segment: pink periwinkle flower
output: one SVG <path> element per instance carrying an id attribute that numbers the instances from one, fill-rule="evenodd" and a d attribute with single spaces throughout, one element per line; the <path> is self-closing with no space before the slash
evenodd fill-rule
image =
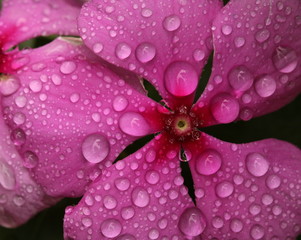
<path id="1" fill-rule="evenodd" d="M 233 144 L 219 140 L 202 132 L 202 127 L 250 119 L 278 109 L 296 97 L 300 93 L 301 19 L 301 8 L 299 0 L 279 1 L 262 1 L 233 0 L 223 8 L 219 1 L 211 0 L 188 1 L 184 0 L 174 1 L 169 0 L 147 1 L 131 0 L 110 1 L 91 0 L 83 6 L 78 20 L 80 34 L 86 46 L 81 41 L 70 38 L 60 38 L 45 46 L 29 51 L 22 51 L 12 56 L 11 64 L 16 60 L 27 58 L 28 62 L 9 75 L 19 78 L 20 87 L 2 97 L 3 114 L 6 125 L 0 124 L 15 145 L 8 145 L 23 157 L 23 167 L 43 189 L 51 197 L 84 196 L 77 206 L 67 208 L 64 221 L 65 239 L 114 239 L 118 240 L 147 239 L 232 239 L 273 240 L 292 239 L 301 232 L 301 182 L 300 177 L 301 151 L 289 143 L 273 139 L 269 139 L 245 144 Z M 194 97 L 203 66 L 214 48 L 213 70 L 206 88 L 200 98 L 194 103 Z M 156 132 L 155 138 L 135 153 L 116 163 L 112 164 L 123 149 L 136 139 Z M 188 162 L 194 183 L 195 199 L 191 199 L 183 182 L 180 165 L 180 160 Z M 164 100 L 164 106 L 147 97 L 139 82 L 141 77 L 151 82 L 159 91 Z M 13 187 L 7 190 L 15 191 Z"/>

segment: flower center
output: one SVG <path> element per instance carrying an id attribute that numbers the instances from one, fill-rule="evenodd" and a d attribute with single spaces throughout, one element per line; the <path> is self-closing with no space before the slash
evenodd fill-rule
<path id="1" fill-rule="evenodd" d="M 189 110 L 186 106 L 181 106 L 174 111 L 170 114 L 167 115 L 164 119 L 164 129 L 169 136 L 169 140 L 171 143 L 178 142 L 184 142 L 191 141 L 199 139 L 200 135 L 200 131 L 196 128 L 199 126 L 199 121 L 195 114 Z"/>

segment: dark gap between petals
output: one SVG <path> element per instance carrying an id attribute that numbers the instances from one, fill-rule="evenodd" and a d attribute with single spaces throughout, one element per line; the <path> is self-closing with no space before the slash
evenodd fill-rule
<path id="1" fill-rule="evenodd" d="M 201 75 L 199 80 L 195 95 L 194 100 L 194 104 L 198 100 L 205 89 L 209 80 L 212 71 L 213 53 L 214 52 L 212 52 L 209 57 L 207 61 L 207 62 L 204 67 Z"/>
<path id="2" fill-rule="evenodd" d="M 136 140 L 125 148 L 118 156 L 114 161 L 113 164 L 114 164 L 132 154 L 137 151 L 143 147 L 149 142 L 157 135 L 155 134 L 151 134 L 140 138 Z"/>
<path id="3" fill-rule="evenodd" d="M 227 5 L 230 0 L 223 0 L 224 5 Z"/>
<path id="4" fill-rule="evenodd" d="M 264 139 L 269 138 L 274 138 L 286 141 L 291 143 L 301 148 L 300 128 L 301 116 L 300 105 L 301 107 L 301 95 L 299 95 L 294 101 L 277 111 L 260 117 L 255 118 L 245 122 L 241 121 L 223 125 L 217 125 L 204 128 L 200 130 L 224 141 L 236 143 L 243 143 L 255 141 Z"/>
<path id="5" fill-rule="evenodd" d="M 47 36 L 40 36 L 33 38 L 30 39 L 23 42 L 17 45 L 20 50 L 26 48 L 37 48 L 45 45 L 51 42 L 56 38 L 59 36 L 57 35 L 51 35 Z"/>
<path id="6" fill-rule="evenodd" d="M 161 102 L 163 98 L 162 97 L 156 88 L 147 80 L 143 78 L 143 85 L 145 89 L 147 92 L 147 96 L 153 100 L 157 102 Z"/>
<path id="7" fill-rule="evenodd" d="M 184 184 L 187 188 L 188 189 L 188 193 L 194 203 L 195 206 L 196 204 L 196 200 L 195 193 L 194 184 L 192 176 L 188 162 L 182 161 L 180 163 L 181 170 L 181 174 L 184 180 Z M 182 151 L 181 152 L 182 154 Z M 184 154 L 185 156 L 185 153 Z"/>

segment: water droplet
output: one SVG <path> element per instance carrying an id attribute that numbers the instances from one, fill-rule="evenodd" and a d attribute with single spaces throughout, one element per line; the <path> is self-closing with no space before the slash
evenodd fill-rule
<path id="1" fill-rule="evenodd" d="M 82 222 L 83 226 L 88 227 L 92 226 L 92 220 L 90 218 L 84 217 L 83 219 L 82 217 Z"/>
<path id="2" fill-rule="evenodd" d="M 196 71 L 193 66 L 186 62 L 174 62 L 169 65 L 165 71 L 164 80 L 166 89 L 173 95 L 179 97 L 187 96 L 191 94 L 195 91 L 198 84 L 198 75 Z"/>
<path id="3" fill-rule="evenodd" d="M 259 30 L 255 35 L 255 39 L 260 43 L 261 43 L 267 40 L 270 36 L 270 32 L 266 29 L 261 29 L 263 30 Z"/>
<path id="4" fill-rule="evenodd" d="M 36 93 L 36 92 L 40 92 L 42 88 L 42 84 L 41 81 L 34 80 L 29 83 L 29 87 L 31 90 L 32 91 Z"/>
<path id="5" fill-rule="evenodd" d="M 142 13 L 141 11 L 142 16 L 146 18 L 151 17 L 153 13 L 151 9 L 147 9 L 146 8 L 142 9 Z"/>
<path id="6" fill-rule="evenodd" d="M 121 215 L 124 220 L 128 220 L 132 218 L 135 214 L 135 212 L 134 208 L 130 207 L 124 207 L 126 208 L 122 208 L 121 213 Z"/>
<path id="7" fill-rule="evenodd" d="M 61 85 L 62 81 L 61 77 L 57 74 L 53 74 L 51 77 L 51 79 L 54 85 Z"/>
<path id="8" fill-rule="evenodd" d="M 30 151 L 26 151 L 24 154 L 23 161 L 23 166 L 27 168 L 33 168 L 37 166 L 39 160 L 37 156 L 34 152 Z"/>
<path id="9" fill-rule="evenodd" d="M 24 96 L 17 96 L 15 99 L 15 104 L 20 108 L 26 107 L 25 106 L 27 102 L 27 98 Z"/>
<path id="10" fill-rule="evenodd" d="M 222 218 L 217 216 L 213 218 L 212 221 L 212 226 L 215 228 L 219 229 L 223 227 L 224 226 L 224 222 Z"/>
<path id="11" fill-rule="evenodd" d="M 264 205 L 267 206 L 273 203 L 273 199 L 274 200 L 272 196 L 268 194 L 264 194 L 263 193 L 262 198 L 261 200 Z"/>
<path id="12" fill-rule="evenodd" d="M 154 161 L 156 158 L 156 151 L 152 149 L 151 149 L 146 153 L 145 157 L 146 161 L 150 163 Z"/>
<path id="13" fill-rule="evenodd" d="M 235 98 L 228 94 L 224 93 L 223 93 L 216 96 L 212 99 L 211 106 L 211 111 L 215 119 L 220 123 L 229 123 L 233 121 L 238 117 L 239 113 L 239 104 Z"/>
<path id="14" fill-rule="evenodd" d="M 0 162 L 0 185 L 4 188 L 8 190 L 12 190 L 15 188 L 16 182 L 14 170 L 9 165 L 4 162 Z M 4 159 L 0 159 L 2 161 L 4 161 Z"/>
<path id="15" fill-rule="evenodd" d="M 253 216 L 254 216 L 258 215 L 261 211 L 261 206 L 257 204 L 252 204 L 251 206 L 250 204 L 249 211 Z"/>
<path id="16" fill-rule="evenodd" d="M 236 39 L 235 37 L 234 43 L 237 48 L 243 47 L 245 43 L 245 38 L 243 37 L 237 37 Z"/>
<path id="17" fill-rule="evenodd" d="M 79 101 L 80 97 L 81 96 L 77 93 L 72 93 L 70 96 L 70 101 L 73 103 L 75 103 Z"/>
<path id="18" fill-rule="evenodd" d="M 226 25 L 222 26 L 222 33 L 225 35 L 230 35 L 232 32 L 232 27 L 229 25 Z"/>
<path id="19" fill-rule="evenodd" d="M 217 184 L 216 188 L 216 192 L 217 196 L 219 196 L 221 198 L 225 198 L 231 196 L 234 191 L 234 185 L 231 183 L 227 181 L 223 181 L 225 182 L 222 182 L 218 184 Z"/>
<path id="20" fill-rule="evenodd" d="M 220 154 L 217 151 L 209 149 L 210 150 L 206 150 L 199 155 L 196 160 L 196 169 L 199 174 L 207 175 L 211 175 L 215 173 L 220 169 L 222 162 L 222 158 Z"/>
<path id="21" fill-rule="evenodd" d="M 123 60 L 129 57 L 132 51 L 131 52 L 131 48 L 128 44 L 124 43 L 119 43 L 116 47 L 115 52 L 116 56 L 120 59 Z"/>
<path id="22" fill-rule="evenodd" d="M 149 183 L 154 185 L 158 183 L 160 179 L 160 176 L 158 172 L 154 170 L 150 170 L 146 172 L 145 177 L 146 181 Z"/>
<path id="23" fill-rule="evenodd" d="M 113 107 L 115 111 L 119 112 L 125 110 L 128 105 L 128 100 L 123 96 L 117 96 L 113 101 Z"/>
<path id="24" fill-rule="evenodd" d="M 264 229 L 261 225 L 257 224 L 253 226 L 252 227 L 250 231 L 250 234 L 253 239 L 256 240 L 262 239 L 265 233 Z"/>
<path id="25" fill-rule="evenodd" d="M 180 27 L 181 23 L 181 22 L 180 18 L 176 15 L 171 15 L 169 16 L 168 16 L 164 19 L 163 24 L 164 29 L 165 29 L 170 32 L 175 31 Z"/>
<path id="26" fill-rule="evenodd" d="M 276 175 L 271 175 L 269 176 L 268 176 L 266 180 L 266 184 L 268 187 L 269 188 L 273 190 L 274 189 L 275 189 L 279 187 L 281 183 L 281 179 Z"/>
<path id="27" fill-rule="evenodd" d="M 114 183 L 115 183 L 116 188 L 121 191 L 125 191 L 129 189 L 130 185 L 130 181 L 126 178 L 124 177 L 120 177 L 122 178 L 117 178 Z"/>
<path id="28" fill-rule="evenodd" d="M 244 66 L 239 66 L 232 68 L 228 76 L 229 82 L 232 88 L 237 91 L 245 91 L 249 89 L 252 86 L 254 78 L 251 72 Z"/>
<path id="29" fill-rule="evenodd" d="M 20 82 L 18 77 L 14 76 L 5 75 L 1 75 L 0 78 L 0 93 L 5 96 L 11 95 L 12 94 L 16 92 L 20 87 Z"/>
<path id="30" fill-rule="evenodd" d="M 60 71 L 64 74 L 70 74 L 75 71 L 77 66 L 76 65 L 73 61 L 66 61 L 62 63 L 60 67 Z"/>
<path id="31" fill-rule="evenodd" d="M 199 236 L 204 230 L 206 226 L 206 223 L 205 218 L 201 211 L 197 208 L 196 207 L 192 207 L 184 210 L 180 217 L 178 225 L 181 232 L 186 235 L 186 236 L 191 237 Z"/>
<path id="32" fill-rule="evenodd" d="M 257 79 L 255 83 L 255 89 L 258 95 L 265 98 L 265 97 L 269 97 L 269 96 L 273 95 L 276 89 L 276 81 L 272 77 L 268 75 L 264 75 Z"/>
<path id="33" fill-rule="evenodd" d="M 24 131 L 22 129 L 18 128 L 16 129 L 14 129 L 11 134 L 11 139 L 14 145 L 18 146 L 22 146 L 25 143 L 26 139 L 26 135 Z"/>
<path id="34" fill-rule="evenodd" d="M 145 43 L 147 42 L 139 44 L 137 48 L 136 49 L 136 56 L 139 61 L 143 63 L 146 63 L 154 59 L 154 58 L 156 54 L 156 48 L 150 43 Z"/>
<path id="35" fill-rule="evenodd" d="M 242 221 L 241 221 L 238 219 L 232 219 L 230 223 L 230 229 L 235 233 L 241 232 L 243 228 L 243 224 Z"/>
<path id="36" fill-rule="evenodd" d="M 110 218 L 105 220 L 101 223 L 101 224 L 100 228 L 103 235 L 108 238 L 114 238 L 118 236 L 121 232 L 122 231 L 122 227 L 120 223 L 117 219 Z"/>
<path id="37" fill-rule="evenodd" d="M 289 73 L 293 71 L 296 67 L 298 62 L 297 60 L 298 60 L 296 52 L 290 48 L 281 46 L 278 46 L 275 50 L 272 56 L 272 59 L 273 63 L 277 70 L 283 73 Z"/>
<path id="38" fill-rule="evenodd" d="M 193 54 L 193 56 L 195 60 L 196 61 L 198 62 L 203 60 L 205 57 L 205 52 L 199 49 L 196 49 Z"/>
<path id="39" fill-rule="evenodd" d="M 141 187 L 136 187 L 132 192 L 132 194 L 131 195 L 133 204 L 138 207 L 146 207 L 149 203 L 150 201 L 150 197 L 147 191 Z"/>
<path id="40" fill-rule="evenodd" d="M 113 196 L 107 195 L 109 196 L 105 196 L 103 201 L 105 208 L 109 209 L 109 210 L 113 209 L 117 206 L 117 202 L 115 198 Z"/>
<path id="41" fill-rule="evenodd" d="M 14 123 L 17 125 L 21 125 L 25 122 L 26 118 L 24 114 L 19 112 L 18 112 L 14 114 L 13 119 Z"/>
<path id="42" fill-rule="evenodd" d="M 88 135 L 84 140 L 82 144 L 82 153 L 86 160 L 91 163 L 98 163 L 102 161 L 106 158 L 110 151 L 110 145 L 106 137 L 98 133 L 93 133 L 95 134 Z"/>
<path id="43" fill-rule="evenodd" d="M 103 44 L 99 43 L 95 43 L 93 46 L 93 50 L 95 54 L 96 52 L 96 54 L 101 52 L 103 49 Z"/>
<path id="44" fill-rule="evenodd" d="M 133 136 L 144 136 L 150 133 L 150 129 L 149 125 L 145 119 L 141 114 L 133 112 L 126 112 L 120 117 L 119 122 L 119 126 L 122 131 L 127 134 Z"/>
<path id="45" fill-rule="evenodd" d="M 264 156 L 258 153 L 251 153 L 247 155 L 246 160 L 246 165 L 247 169 L 252 175 L 256 177 L 260 177 L 266 174 L 269 168 L 269 163 Z"/>
<path id="46" fill-rule="evenodd" d="M 19 207 L 23 206 L 25 203 L 25 201 L 23 197 L 18 195 L 16 195 L 13 199 L 14 204 Z"/>

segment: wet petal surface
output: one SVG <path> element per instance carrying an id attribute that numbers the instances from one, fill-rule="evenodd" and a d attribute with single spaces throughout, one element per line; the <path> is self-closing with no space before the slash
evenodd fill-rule
<path id="1" fill-rule="evenodd" d="M 209 108 L 208 115 L 212 111 L 213 118 L 211 124 L 232 122 L 235 119 L 249 120 L 253 117 L 259 116 L 276 110 L 288 103 L 300 93 L 301 87 L 301 83 L 300 79 L 301 73 L 301 42 L 300 38 L 301 30 L 301 8 L 300 1 L 296 0 L 288 1 L 255 1 L 251 3 L 245 0 L 243 1 L 230 1 L 214 20 L 213 28 L 213 42 L 215 50 L 215 55 L 212 74 L 206 89 L 203 94 L 196 107 L 204 111 Z M 236 103 L 237 107 L 226 102 L 217 110 L 211 109 L 216 100 L 221 94 L 229 94 Z M 234 111 L 239 113 L 230 119 L 225 119 L 227 114 Z M 215 111 L 223 114 L 215 115 Z"/>
<path id="2" fill-rule="evenodd" d="M 204 214 L 207 220 L 207 226 L 203 234 L 205 239 L 248 239 L 252 240 L 263 239 L 294 239 L 301 231 L 301 196 L 300 189 L 301 153 L 299 149 L 288 143 L 279 140 L 269 139 L 251 143 L 238 145 L 224 142 L 204 134 L 199 143 L 199 153 L 193 156 L 189 163 L 195 185 L 195 192 L 197 205 Z"/>
<path id="3" fill-rule="evenodd" d="M 184 239 L 184 234 L 191 236 L 196 236 L 200 234 L 205 225 L 203 216 L 199 209 L 195 208 L 183 184 L 183 179 L 180 174 L 179 162 L 176 155 L 162 156 L 157 150 L 160 145 L 160 140 L 153 140 L 150 143 L 132 155 L 110 167 L 105 170 L 102 176 L 91 185 L 81 201 L 77 206 L 67 208 L 64 221 L 65 239 L 72 239 L 142 239 Z"/>
<path id="4" fill-rule="evenodd" d="M 195 90 L 198 78 L 193 77 L 199 75 L 211 49 L 211 30 L 210 32 L 211 21 L 221 7 L 219 1 L 197 1 L 189 3 L 186 1 L 127 1 L 126 0 L 109 3 L 104 3 L 98 0 L 93 0 L 83 6 L 79 19 L 79 28 L 81 36 L 86 44 L 98 55 L 114 64 L 118 65 L 135 72 L 152 82 L 161 92 L 162 96 L 166 97 L 170 94 L 173 96 L 185 96 L 191 94 Z M 168 68 L 168 73 L 164 73 Z M 173 78 L 169 79 L 171 75 Z"/>
<path id="5" fill-rule="evenodd" d="M 145 115 L 156 105 L 150 99 L 132 89 L 125 81 L 126 75 L 122 78 L 110 71 L 108 66 L 104 66 L 95 55 L 82 45 L 81 40 L 66 38 L 60 38 L 41 48 L 23 51 L 15 57 L 12 63 L 17 68 L 17 74 L 12 77 L 17 79 L 21 87 L 14 94 L 6 96 L 3 100 L 5 118 L 7 123 L 13 131 L 15 142 L 20 148 L 20 152 L 29 158 L 27 167 L 33 171 L 35 179 L 44 186 L 46 191 L 51 195 L 70 196 L 77 196 L 82 194 L 86 184 L 101 174 L 102 168 L 111 164 L 123 149 L 139 136 L 155 132 L 154 126 L 145 119 Z M 27 59 L 27 66 L 22 66 L 17 64 L 23 61 L 19 59 Z M 126 113 L 128 122 L 126 126 L 121 122 Z M 11 84 L 7 84 L 2 88 L 6 89 Z M 12 81 L 9 77 L 7 81 Z"/>
<path id="6" fill-rule="evenodd" d="M 0 22 L 0 44 L 5 50 L 21 42 L 34 37 L 42 35 L 60 34 L 67 35 L 78 35 L 77 30 L 76 19 L 79 13 L 82 1 L 78 0 L 58 0 L 54 1 L 50 0 L 44 0 L 40 1 L 32 0 L 28 1 L 20 0 L 2 0 L 2 6 Z"/>

